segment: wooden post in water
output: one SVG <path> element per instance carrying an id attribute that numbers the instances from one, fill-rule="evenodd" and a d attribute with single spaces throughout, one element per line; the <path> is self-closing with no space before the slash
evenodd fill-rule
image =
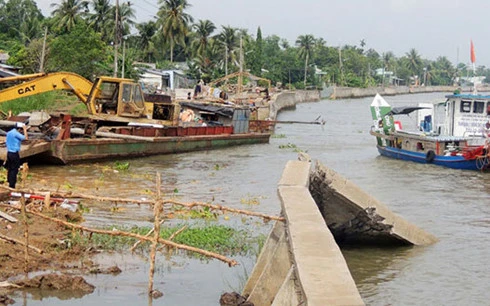
<path id="1" fill-rule="evenodd" d="M 150 272 L 149 278 L 148 293 L 151 299 L 153 296 L 154 291 L 153 288 L 154 278 L 155 264 L 156 250 L 158 245 L 158 241 L 160 233 L 160 220 L 159 222 L 160 211 L 162 207 L 160 182 L 161 182 L 161 178 L 160 173 L 157 173 L 156 180 L 157 196 L 157 200 L 154 206 L 154 238 L 152 244 L 150 255 Z"/>

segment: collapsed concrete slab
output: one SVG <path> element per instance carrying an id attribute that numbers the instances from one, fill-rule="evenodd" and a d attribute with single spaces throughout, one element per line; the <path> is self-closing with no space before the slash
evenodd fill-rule
<path id="1" fill-rule="evenodd" d="M 278 190 L 282 208 L 282 215 L 286 218 L 286 222 L 277 222 L 271 232 L 243 291 L 243 295 L 248 297 L 247 301 L 257 305 L 338 305 L 364 305 L 343 256 L 332 235 L 326 226 L 321 214 L 308 189 L 311 165 L 310 161 L 289 161 L 286 166 L 279 183 Z"/>
<path id="2" fill-rule="evenodd" d="M 394 213 L 382 203 L 365 192 L 357 186 L 334 171 L 317 162 L 315 168 L 310 177 L 309 191 L 317 204 L 328 227 L 338 243 L 357 243 L 427 245 L 437 242 L 437 238 L 414 225 Z"/>

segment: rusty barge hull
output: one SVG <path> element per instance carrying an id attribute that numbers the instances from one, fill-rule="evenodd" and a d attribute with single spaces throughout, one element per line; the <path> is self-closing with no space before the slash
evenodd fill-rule
<path id="1" fill-rule="evenodd" d="M 209 150 L 241 145 L 268 143 L 270 138 L 270 133 L 246 133 L 241 134 L 202 135 L 188 136 L 164 137 L 156 137 L 145 139 L 135 140 L 108 138 L 104 138 L 84 139 L 80 138 L 76 139 L 54 140 L 50 142 L 48 147 L 44 146 L 46 150 L 33 156 L 26 156 L 21 153 L 22 158 L 28 158 L 32 161 L 37 161 L 55 164 L 66 164 L 84 162 L 92 160 L 114 159 L 132 157 L 141 157 L 153 155 L 181 153 L 185 152 Z"/>

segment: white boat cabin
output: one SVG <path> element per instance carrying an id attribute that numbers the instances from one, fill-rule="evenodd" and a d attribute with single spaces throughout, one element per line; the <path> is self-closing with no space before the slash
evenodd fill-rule
<path id="1" fill-rule="evenodd" d="M 461 94 L 446 95 L 447 100 L 444 102 L 430 104 L 426 103 L 418 105 L 427 108 L 419 110 L 417 116 L 419 124 L 419 128 L 425 132 L 430 133 L 434 135 L 464 137 L 473 138 L 477 143 L 484 140 L 483 132 L 485 124 L 490 118 L 490 96 L 485 95 Z"/>

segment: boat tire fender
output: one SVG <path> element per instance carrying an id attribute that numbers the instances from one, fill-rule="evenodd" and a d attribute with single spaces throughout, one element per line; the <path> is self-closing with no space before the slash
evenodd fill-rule
<path id="1" fill-rule="evenodd" d="M 426 155 L 426 161 L 429 163 L 434 161 L 436 155 L 434 151 L 433 150 L 429 150 Z"/>

